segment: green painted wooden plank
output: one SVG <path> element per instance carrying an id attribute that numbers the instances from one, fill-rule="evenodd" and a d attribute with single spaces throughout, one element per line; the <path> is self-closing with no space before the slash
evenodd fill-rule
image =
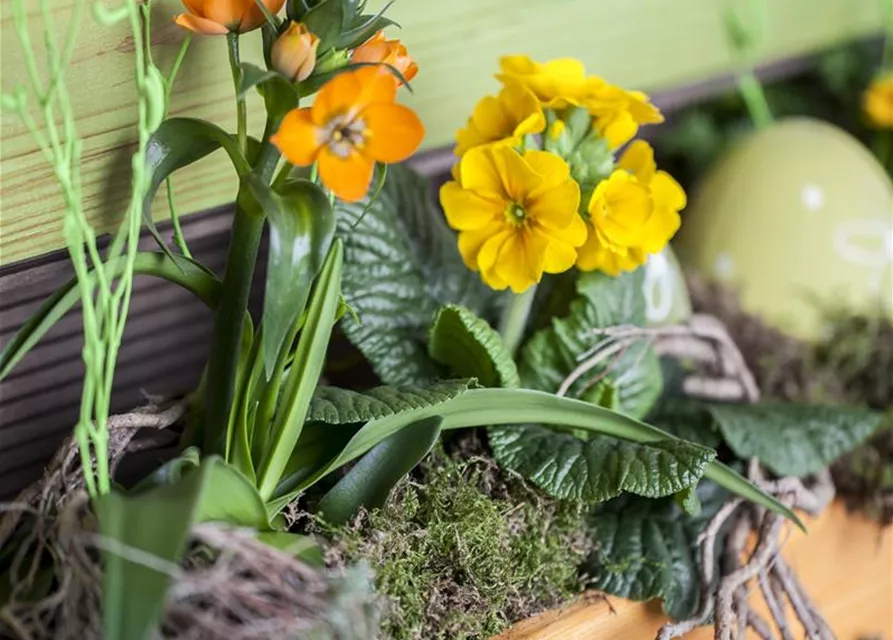
<path id="1" fill-rule="evenodd" d="M 571 55 L 584 61 L 591 72 L 628 87 L 655 91 L 693 82 L 729 71 L 735 65 L 722 28 L 722 13 L 730 0 L 398 0 L 389 14 L 403 25 L 402 37 L 422 69 L 406 102 L 418 110 L 427 126 L 426 148 L 448 145 L 480 96 L 497 88 L 493 75 L 499 56 L 509 53 L 527 53 L 538 60 Z M 85 138 L 84 189 L 89 214 L 101 230 L 112 228 L 128 197 L 127 157 L 131 140 L 134 102 L 130 78 L 130 43 L 123 28 L 107 30 L 85 21 L 69 77 L 80 133 Z M 10 115 L 4 115 L 0 124 L 0 266 L 61 247 L 61 203 L 53 178 L 26 132 Z M 807 53 L 850 39 L 880 31 L 882 18 L 880 0 L 765 0 L 767 20 L 760 58 L 764 61 Z M 174 99 L 174 113 L 207 118 L 232 128 L 231 82 L 222 38 L 199 38 L 190 53 Z M 202 210 L 233 200 L 235 187 L 225 160 L 219 153 L 186 170 L 177 180 L 178 202 L 183 213 Z M 24 78 L 10 15 L 11 0 L 0 0 L 0 41 L 2 48 L 0 81 L 6 91 Z M 181 7 L 177 0 L 156 1 L 154 39 L 162 66 L 174 58 L 182 33 L 168 21 Z M 64 25 L 74 0 L 53 0 L 58 23 Z M 159 219 L 167 216 L 163 189 L 154 212 Z M 259 36 L 244 46 L 255 60 L 259 54 Z M 259 134 L 262 115 L 256 102 L 251 126 Z M 30 13 L 37 13 L 38 0 L 30 0 Z M 370 8 L 381 6 L 382 0 L 370 0 Z"/>

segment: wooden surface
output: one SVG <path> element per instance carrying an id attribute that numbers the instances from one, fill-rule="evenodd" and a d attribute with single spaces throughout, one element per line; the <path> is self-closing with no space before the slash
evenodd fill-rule
<path id="1" fill-rule="evenodd" d="M 809 535 L 792 528 L 783 553 L 840 640 L 893 640 L 893 525 L 884 528 L 860 516 L 848 514 L 840 502 L 833 504 L 820 518 L 808 523 Z M 665 620 L 658 603 L 638 603 L 612 597 L 577 603 L 561 611 L 553 611 L 520 623 L 494 640 L 581 640 L 652 639 Z M 708 640 L 713 637 L 713 627 L 703 627 L 685 637 L 691 640 Z M 752 588 L 751 605 L 768 620 L 768 612 L 759 597 L 759 589 Z M 804 637 L 798 626 L 793 626 L 795 638 Z"/>
<path id="2" fill-rule="evenodd" d="M 562 56 L 579 56 L 591 71 L 626 86 L 657 90 L 694 82 L 726 72 L 734 66 L 721 25 L 722 8 L 742 0 L 526 0 L 398 0 L 389 14 L 403 25 L 402 37 L 422 68 L 408 102 L 420 112 L 428 131 L 426 148 L 448 144 L 477 99 L 496 85 L 492 77 L 499 55 L 520 51 L 540 59 Z M 85 200 L 90 216 L 101 230 L 113 228 L 128 196 L 128 164 L 134 116 L 130 42 L 124 27 L 100 28 L 85 14 L 68 80 L 78 117 L 79 134 L 84 138 L 83 173 Z M 61 247 L 61 204 L 53 177 L 15 116 L 3 114 L 0 131 L 0 264 L 7 264 Z M 881 3 L 877 0 L 764 0 L 768 11 L 762 58 L 772 60 L 817 50 L 843 40 L 880 31 Z M 232 128 L 231 83 L 223 38 L 200 38 L 194 43 L 175 93 L 173 113 L 203 117 Z M 220 152 L 177 176 L 178 204 L 183 212 L 199 211 L 233 200 L 235 186 L 224 156 Z M 11 16 L 11 0 L 0 0 L 0 42 L 2 46 L 2 88 L 8 92 L 25 77 Z M 165 70 L 175 54 L 182 34 L 169 20 L 180 8 L 179 0 L 159 0 L 154 3 L 156 55 Z M 57 25 L 66 25 L 74 0 L 51 0 Z M 37 17 L 38 0 L 27 0 L 34 42 L 41 42 Z M 258 60 L 259 37 L 253 36 L 243 45 L 248 59 Z M 252 110 L 252 131 L 259 133 L 261 112 L 256 101 Z M 155 212 L 158 218 L 167 217 L 162 190 Z M 369 7 L 376 10 L 384 0 L 370 0 Z"/>

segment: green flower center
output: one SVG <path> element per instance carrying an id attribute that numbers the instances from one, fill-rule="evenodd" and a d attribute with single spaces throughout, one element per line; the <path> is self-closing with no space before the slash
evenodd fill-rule
<path id="1" fill-rule="evenodd" d="M 523 226 L 527 221 L 527 214 L 523 207 L 515 203 L 509 203 L 506 209 L 505 215 L 508 222 L 514 226 Z"/>

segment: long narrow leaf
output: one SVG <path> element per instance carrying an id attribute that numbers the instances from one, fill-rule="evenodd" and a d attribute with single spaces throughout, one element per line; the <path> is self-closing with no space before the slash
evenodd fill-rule
<path id="1" fill-rule="evenodd" d="M 72 279 L 60 288 L 32 315 L 0 353 L 0 380 L 4 379 L 15 366 L 38 341 L 69 311 L 81 300 L 76 278 Z M 212 309 L 216 306 L 220 293 L 220 283 L 215 276 L 198 263 L 182 256 L 169 256 L 156 252 L 142 252 L 137 255 L 133 271 L 137 274 L 150 275 L 170 281 L 186 289 L 194 294 Z M 115 266 L 111 273 L 116 274 L 125 268 L 126 259 L 122 257 Z"/>
<path id="2" fill-rule="evenodd" d="M 316 284 L 309 306 L 306 320 L 299 339 L 293 363 L 283 393 L 280 408 L 273 423 L 268 447 L 258 473 L 258 488 L 265 501 L 273 495 L 291 456 L 303 428 L 310 402 L 323 368 L 325 355 L 340 304 L 340 285 L 343 260 L 343 244 L 335 239 Z M 265 425 L 258 425 L 259 430 Z"/>
<path id="3" fill-rule="evenodd" d="M 442 418 L 435 416 L 409 425 L 381 442 L 369 451 L 320 501 L 317 510 L 328 522 L 338 525 L 344 524 L 351 520 L 361 508 L 372 509 L 383 506 L 393 487 L 421 461 L 436 441 L 441 432 Z"/>
<path id="4" fill-rule="evenodd" d="M 651 443 L 678 438 L 657 428 L 614 411 L 585 402 L 538 391 L 515 389 L 472 389 L 441 404 L 403 412 L 370 421 L 353 437 L 342 453 L 319 477 L 358 457 L 383 440 L 414 422 L 434 416 L 442 417 L 444 430 L 486 425 L 503 425 L 537 423 L 574 427 L 638 443 Z M 725 465 L 715 461 L 708 464 L 705 475 L 728 490 L 787 517 L 803 528 L 801 521 L 788 507 L 751 484 Z"/>

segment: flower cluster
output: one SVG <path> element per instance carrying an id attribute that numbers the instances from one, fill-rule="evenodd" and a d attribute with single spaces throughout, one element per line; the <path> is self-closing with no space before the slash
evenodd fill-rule
<path id="1" fill-rule="evenodd" d="M 304 89 L 295 92 L 294 108 L 284 114 L 278 131 L 269 138 L 290 164 L 302 167 L 316 166 L 321 181 L 333 194 L 346 201 L 354 202 L 363 198 L 369 189 L 376 163 L 396 163 L 406 159 L 420 146 L 425 128 L 413 111 L 394 102 L 400 85 L 415 78 L 419 68 L 400 40 L 389 40 L 380 29 L 353 42 L 354 32 L 363 33 L 370 25 L 387 24 L 381 16 L 349 15 L 363 9 L 358 3 L 343 0 L 343 24 L 349 28 L 334 41 L 324 41 L 313 31 L 312 14 L 326 4 L 342 3 L 342 0 L 329 0 L 301 5 L 289 4 L 288 20 L 281 22 L 276 16 L 285 4 L 285 0 L 182 0 L 188 12 L 175 17 L 176 23 L 187 29 L 208 35 L 233 35 L 260 28 L 268 22 L 274 36 L 268 52 L 268 65 L 289 82 Z M 316 91 L 320 83 L 312 84 L 314 75 L 324 79 L 334 76 L 322 85 L 312 107 L 297 108 L 298 98 Z M 329 31 L 326 20 L 320 19 L 320 28 Z"/>
<path id="2" fill-rule="evenodd" d="M 876 78 L 869 86 L 863 95 L 863 109 L 868 119 L 873 126 L 880 128 L 893 128 L 893 70 Z"/>
<path id="3" fill-rule="evenodd" d="M 453 178 L 441 189 L 441 200 L 449 225 L 459 232 L 459 249 L 468 268 L 481 272 L 482 280 L 492 288 L 522 292 L 541 280 L 543 273 L 560 273 L 575 266 L 586 271 L 596 269 L 615 275 L 642 265 L 650 254 L 661 251 L 680 226 L 679 212 L 685 205 L 685 194 L 669 174 L 656 169 L 651 148 L 643 141 L 630 142 L 641 125 L 662 122 L 662 116 L 644 93 L 622 89 L 594 76 L 588 76 L 580 61 L 562 58 L 541 64 L 521 55 L 502 58 L 498 78 L 503 85 L 498 95 L 485 97 L 477 104 L 466 126 L 457 134 L 456 154 L 460 157 Z M 628 143 L 618 162 L 613 154 Z"/>

